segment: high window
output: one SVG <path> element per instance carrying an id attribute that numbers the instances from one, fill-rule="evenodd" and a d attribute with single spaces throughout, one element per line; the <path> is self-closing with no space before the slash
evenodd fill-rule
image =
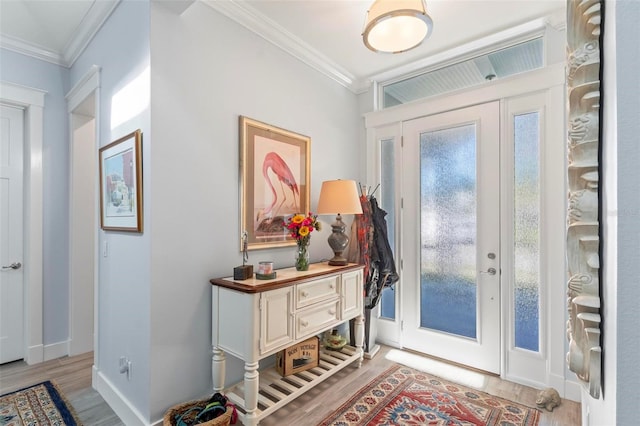
<path id="1" fill-rule="evenodd" d="M 424 71 L 419 74 L 400 80 L 386 83 L 382 85 L 382 108 L 387 108 L 444 93 L 480 85 L 487 82 L 544 67 L 543 38 L 539 37 L 531 40 L 452 64 L 446 65 L 441 65 L 437 68 Z"/>

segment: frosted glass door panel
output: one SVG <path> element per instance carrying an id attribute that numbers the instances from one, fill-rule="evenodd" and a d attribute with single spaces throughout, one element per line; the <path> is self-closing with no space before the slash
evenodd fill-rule
<path id="1" fill-rule="evenodd" d="M 421 306 L 420 323 L 422 327 L 472 338 L 476 338 L 476 185 L 476 124 L 462 126 L 422 134 L 420 140 L 421 163 L 420 167 L 421 199 Z"/>
<path id="2" fill-rule="evenodd" d="M 401 171 L 403 192 L 402 225 L 402 306 L 403 313 L 402 346 L 414 350 L 491 372 L 500 372 L 500 187 L 499 103 L 493 102 L 403 122 L 403 166 Z"/>
<path id="3" fill-rule="evenodd" d="M 395 199 L 396 195 L 395 190 L 395 143 L 394 139 L 385 139 L 380 141 L 381 166 L 380 207 L 387 212 L 386 218 L 388 239 L 395 259 Z M 395 285 L 390 287 L 385 287 L 382 292 L 380 317 L 394 320 L 396 316 L 396 310 Z"/>
<path id="4" fill-rule="evenodd" d="M 536 112 L 514 116 L 514 181 L 514 273 L 515 285 L 514 292 L 515 346 L 533 351 L 539 351 L 539 284 L 540 280 L 539 267 L 539 220 L 540 214 L 539 201 L 540 197 L 539 180 L 539 133 L 539 113 Z"/>

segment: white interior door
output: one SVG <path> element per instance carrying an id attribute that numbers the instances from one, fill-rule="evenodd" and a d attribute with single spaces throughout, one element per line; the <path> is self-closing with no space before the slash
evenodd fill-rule
<path id="1" fill-rule="evenodd" d="M 402 233 L 404 275 L 402 343 L 404 347 L 495 373 L 500 373 L 500 336 L 499 169 L 499 102 L 493 102 L 409 121 L 403 124 L 403 228 Z"/>
<path id="2" fill-rule="evenodd" d="M 0 294 L 0 364 L 24 358 L 24 318 L 23 314 L 24 304 L 23 271 L 22 267 L 23 255 L 23 122 L 23 113 L 21 109 L 0 105 Z"/>

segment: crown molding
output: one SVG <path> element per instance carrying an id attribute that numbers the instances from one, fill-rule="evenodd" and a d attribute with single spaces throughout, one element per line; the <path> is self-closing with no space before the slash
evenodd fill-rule
<path id="1" fill-rule="evenodd" d="M 255 9 L 243 2 L 232 0 L 225 1 L 215 0 L 202 0 L 204 4 L 228 17 L 309 66 L 357 94 L 362 90 L 362 82 L 357 81 L 354 75 L 349 72 L 274 21 L 259 12 Z"/>
<path id="2" fill-rule="evenodd" d="M 81 22 L 74 36 L 65 47 L 63 55 L 66 67 L 71 67 L 86 48 L 96 34 L 102 27 L 113 11 L 117 7 L 121 0 L 101 0 L 99 1 L 94 1 L 91 7 Z"/>
<path id="3" fill-rule="evenodd" d="M 0 37 L 0 47 L 21 54 L 62 66 L 67 66 L 62 55 L 56 52 L 49 50 L 37 45 L 23 41 L 23 40 L 3 34 Z"/>
<path id="4" fill-rule="evenodd" d="M 94 1 L 91 7 L 81 22 L 73 37 L 67 44 L 61 53 L 3 34 L 0 37 L 0 47 L 28 56 L 55 64 L 63 67 L 70 68 L 87 46 L 109 17 L 121 0 L 102 0 L 98 1 Z"/>

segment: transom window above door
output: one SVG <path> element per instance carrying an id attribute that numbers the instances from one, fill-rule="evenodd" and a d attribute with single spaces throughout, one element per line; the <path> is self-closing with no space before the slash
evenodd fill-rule
<path id="1" fill-rule="evenodd" d="M 455 63 L 426 70 L 417 75 L 382 85 L 382 108 L 387 108 L 455 90 L 477 86 L 486 82 L 544 67 L 544 48 L 543 37 L 538 37 L 533 39 Z"/>

